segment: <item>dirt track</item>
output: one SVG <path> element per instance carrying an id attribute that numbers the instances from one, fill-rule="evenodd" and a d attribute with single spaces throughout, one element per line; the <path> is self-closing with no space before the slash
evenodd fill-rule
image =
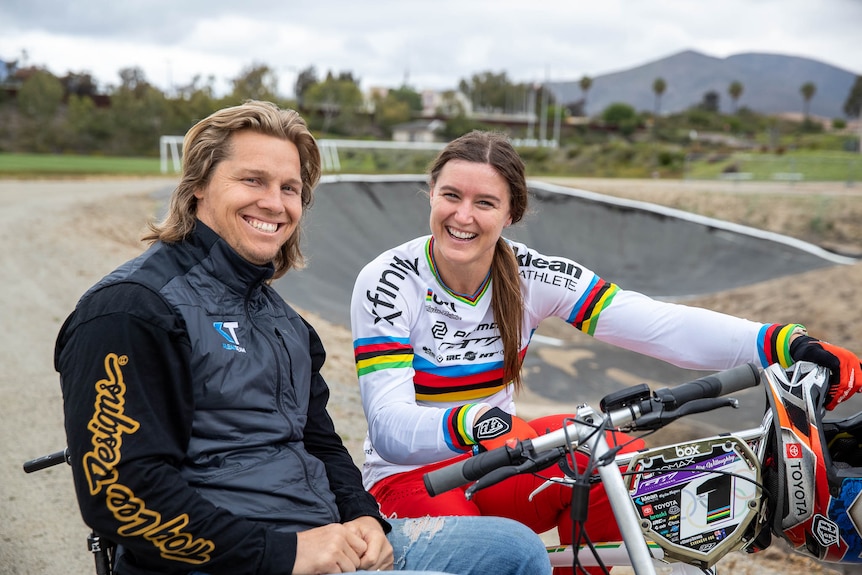
<path id="1" fill-rule="evenodd" d="M 62 400 L 52 362 L 53 343 L 58 329 L 78 298 L 94 281 L 142 249 L 138 239 L 147 219 L 154 214 L 157 204 L 148 193 L 175 183 L 173 179 L 97 180 L 65 182 L 33 181 L 0 181 L 0 239 L 6 248 L 0 262 L 3 294 L 0 298 L 0 317 L 8 337 L 0 352 L 0 438 L 5 449 L 0 474 L 0 574 L 68 574 L 85 575 L 93 572 L 91 559 L 85 549 L 86 531 L 75 506 L 68 467 L 61 466 L 30 475 L 23 474 L 22 461 L 62 448 L 65 444 L 62 420 Z M 696 303 L 756 319 L 805 322 L 814 333 L 862 351 L 862 303 L 855 287 L 862 284 L 862 265 L 825 270 L 807 278 L 772 282 L 710 297 Z M 321 333 L 329 353 L 326 375 L 333 389 L 332 414 L 353 455 L 359 461 L 364 424 L 355 381 L 348 331 L 311 315 L 310 319 Z M 794 575 L 831 572 L 799 556 L 789 556 L 778 546 L 759 555 L 727 557 L 725 572 Z M 581 187 L 662 203 L 660 183 L 575 181 Z M 521 403 L 522 412 L 532 414 L 556 412 L 561 408 L 527 396 Z M 670 183 L 665 190 L 690 201 L 703 191 Z M 832 197 L 855 196 L 836 186 Z M 852 232 L 847 233 L 846 245 L 851 247 Z M 777 207 L 767 219 L 775 219 Z M 708 192 L 702 201 L 712 201 Z"/>

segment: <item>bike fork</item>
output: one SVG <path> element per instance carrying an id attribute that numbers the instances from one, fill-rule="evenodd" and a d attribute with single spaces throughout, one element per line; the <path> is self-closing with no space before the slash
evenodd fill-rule
<path id="1" fill-rule="evenodd" d="M 612 461 L 608 464 L 598 465 L 598 471 L 622 536 L 632 563 L 632 567 L 636 575 L 656 575 L 653 559 L 640 527 L 640 520 L 635 511 L 619 467 Z M 590 448 L 596 459 L 600 459 L 611 451 L 604 433 L 600 432 L 594 435 L 594 439 Z"/>

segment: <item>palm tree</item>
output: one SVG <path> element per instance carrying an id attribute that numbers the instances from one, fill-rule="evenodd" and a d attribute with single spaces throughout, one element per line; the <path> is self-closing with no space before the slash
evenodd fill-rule
<path id="1" fill-rule="evenodd" d="M 812 82 L 807 82 L 801 86 L 800 91 L 803 97 L 803 109 L 804 117 L 807 121 L 809 114 L 809 105 L 810 101 L 813 97 L 816 92 L 816 85 Z"/>
<path id="2" fill-rule="evenodd" d="M 655 94 L 655 116 L 658 117 L 660 110 L 660 103 L 661 97 L 666 90 L 667 85 L 665 79 L 659 77 L 654 80 L 652 87 L 653 91 Z"/>
<path id="3" fill-rule="evenodd" d="M 586 108 L 587 100 L 587 94 L 590 89 L 593 81 L 589 76 L 585 75 L 580 79 L 579 85 L 581 90 L 583 94 L 583 105 L 582 109 L 585 116 L 588 116 Z"/>
<path id="4" fill-rule="evenodd" d="M 733 81 L 728 88 L 728 92 L 730 96 L 733 103 L 733 112 L 736 113 L 737 111 L 737 104 L 738 100 L 743 92 L 743 84 L 738 81 Z"/>

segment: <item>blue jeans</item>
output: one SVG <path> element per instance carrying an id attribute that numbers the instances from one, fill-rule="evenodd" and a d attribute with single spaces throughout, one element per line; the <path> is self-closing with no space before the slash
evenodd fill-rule
<path id="1" fill-rule="evenodd" d="M 401 572 L 446 573 L 457 575 L 546 575 L 551 573 L 550 561 L 542 540 L 531 529 L 516 521 L 504 518 L 485 516 L 450 516 L 446 517 L 426 517 L 414 519 L 388 519 L 393 528 L 388 537 L 394 552 L 394 570 Z"/>
<path id="2" fill-rule="evenodd" d="M 404 575 L 416 574 L 427 575 L 549 575 L 551 571 L 550 561 L 545 546 L 537 534 L 523 524 L 510 519 L 487 516 L 451 516 L 447 517 L 428 517 L 413 519 L 387 519 L 393 528 L 388 537 L 394 551 L 394 570 Z M 193 575 L 205 575 L 198 571 Z"/>

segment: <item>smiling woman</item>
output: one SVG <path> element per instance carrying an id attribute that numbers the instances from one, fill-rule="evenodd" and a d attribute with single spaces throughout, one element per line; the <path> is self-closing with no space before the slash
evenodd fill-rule
<path id="1" fill-rule="evenodd" d="M 500 445 L 502 441 L 532 438 L 546 430 L 558 428 L 566 414 L 527 421 L 517 416 L 515 399 L 523 387 L 521 368 L 536 331 L 544 320 L 557 319 L 600 342 L 690 370 L 723 370 L 746 363 L 761 365 L 813 361 L 833 368 L 830 410 L 845 396 L 862 389 L 862 365 L 853 352 L 806 339 L 804 327 L 796 323 L 757 322 L 702 308 L 659 300 L 601 277 L 590 268 L 563 255 L 551 255 L 501 235 L 509 224 L 518 221 L 526 210 L 528 196 L 524 165 L 505 134 L 475 131 L 452 140 L 429 168 L 430 232 L 385 250 L 358 273 L 351 299 L 351 323 L 359 384 L 368 425 L 362 478 L 386 516 L 407 517 L 444 514 L 505 516 L 521 521 L 540 533 L 556 527 L 561 542 L 570 543 L 575 533 L 601 542 L 619 538 L 601 484 L 591 488 L 588 518 L 572 519 L 570 492 L 558 484 L 538 490 L 544 478 L 515 477 L 467 497 L 457 490 L 429 498 L 421 476 L 433 469 Z M 618 255 L 606 247 L 613 233 L 574 209 L 555 230 L 564 252 L 583 252 L 571 228 L 597 226 L 596 235 L 612 259 Z M 583 380 L 578 370 L 565 386 L 569 397 L 578 397 Z M 630 220 L 639 217 L 637 206 L 616 204 L 609 212 L 622 212 Z M 637 448 L 639 441 L 618 437 L 613 440 L 629 449 Z M 673 214 L 652 212 L 660 228 Z M 668 245 L 654 241 L 644 248 L 660 252 Z M 552 220 L 564 202 L 550 201 Z M 808 345 L 831 356 L 814 358 Z M 580 470 L 588 464 L 585 458 L 575 455 Z M 546 475 L 562 475 L 562 470 L 548 470 Z"/>

